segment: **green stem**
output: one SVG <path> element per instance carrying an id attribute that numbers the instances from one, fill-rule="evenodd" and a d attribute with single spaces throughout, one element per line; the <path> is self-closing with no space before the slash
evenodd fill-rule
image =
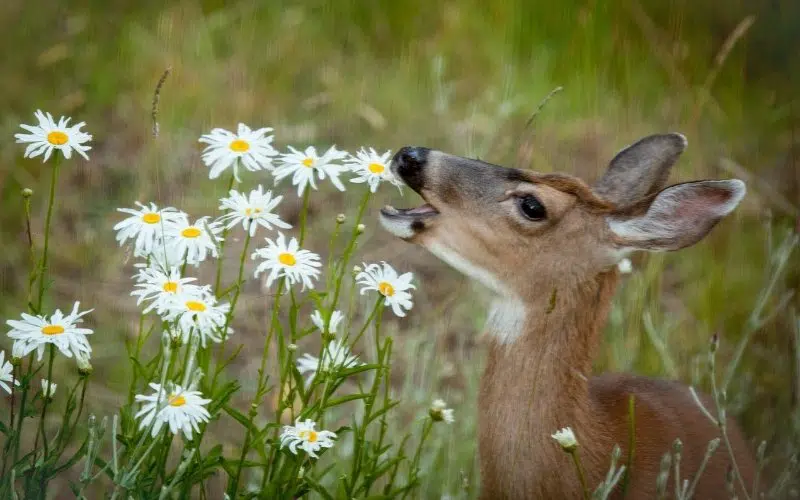
<path id="1" fill-rule="evenodd" d="M 635 411 L 635 399 L 632 393 L 629 397 L 628 405 L 629 423 L 629 440 L 627 462 L 627 466 L 624 474 L 622 486 L 622 498 L 625 498 L 628 486 L 630 482 L 632 473 L 632 468 L 635 452 Z"/>
<path id="2" fill-rule="evenodd" d="M 16 464 L 18 460 L 20 443 L 20 437 L 22 434 L 22 429 L 24 420 L 28 391 L 30 387 L 30 375 L 32 370 L 34 353 L 31 353 L 28 358 L 28 367 L 26 375 L 23 378 L 23 382 L 22 386 L 23 388 L 17 425 L 17 429 L 15 433 L 15 441 L 13 457 L 13 463 Z"/>
<path id="3" fill-rule="evenodd" d="M 279 305 L 282 292 L 285 287 L 285 278 L 278 279 L 278 281 L 272 309 L 269 332 L 265 340 L 258 372 L 258 378 L 257 389 L 251 402 L 249 416 L 249 424 L 246 431 L 238 466 L 233 480 L 229 483 L 228 490 L 228 494 L 231 498 L 235 498 L 241 476 L 243 465 L 250 447 L 251 430 L 255 424 L 254 423 L 257 412 L 258 402 L 261 398 L 266 384 L 266 379 L 264 376 L 271 340 L 275 330 L 275 326 L 278 321 Z"/>
<path id="4" fill-rule="evenodd" d="M 220 288 L 220 287 L 223 264 L 224 264 L 224 249 L 227 239 L 228 229 L 227 227 L 223 230 L 222 239 L 220 243 L 220 253 L 218 258 L 214 291 L 216 297 Z M 227 190 L 225 194 L 228 195 L 232 189 L 235 181 L 235 176 L 232 174 L 229 181 Z"/>
<path id="5" fill-rule="evenodd" d="M 44 391 L 44 400 L 41 414 L 39 432 L 34 442 L 38 443 L 39 433 L 42 437 L 44 456 L 46 460 L 48 453 L 48 442 L 45 430 L 45 420 L 48 406 L 51 399 L 50 395 L 52 384 L 52 370 L 55 354 L 55 346 L 52 344 L 48 345 L 49 350 L 49 354 L 47 376 L 48 385 L 46 391 Z M 38 446 L 35 444 L 34 449 Z"/>
<path id="6" fill-rule="evenodd" d="M 310 197 L 310 193 L 311 189 L 307 186 L 303 194 L 303 200 L 302 209 L 300 215 L 300 230 L 299 245 L 302 247 L 305 237 L 306 231 L 306 227 L 309 204 Z"/>
<path id="7" fill-rule="evenodd" d="M 50 230 L 57 182 L 61 155 L 55 155 L 52 173 L 46 218 L 45 222 L 44 245 L 42 258 L 39 273 L 39 287 L 37 304 L 35 313 L 40 313 L 42 309 L 42 305 L 47 277 L 48 260 L 49 252 Z"/>
<path id="8" fill-rule="evenodd" d="M 581 486 L 582 491 L 584 499 L 590 499 L 589 494 L 583 469 L 579 458 L 577 449 L 572 449 L 574 450 L 568 452 L 571 456 L 577 472 Z"/>

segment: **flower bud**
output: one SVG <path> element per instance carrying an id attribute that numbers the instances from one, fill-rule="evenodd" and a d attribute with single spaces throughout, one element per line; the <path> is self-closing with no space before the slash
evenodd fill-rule
<path id="1" fill-rule="evenodd" d="M 363 224 L 358 224 L 356 227 L 356 234 L 362 234 L 365 230 L 365 225 Z"/>
<path id="2" fill-rule="evenodd" d="M 341 213 L 336 216 L 336 223 L 338 224 L 342 224 L 345 222 L 346 218 L 345 214 Z"/>
<path id="3" fill-rule="evenodd" d="M 295 352 L 298 348 L 297 344 L 291 343 L 287 345 L 287 350 L 291 352 Z"/>
<path id="4" fill-rule="evenodd" d="M 76 355 L 75 355 L 78 368 L 78 373 L 82 376 L 87 376 L 91 374 L 93 370 L 93 368 L 89 360 L 89 356 L 87 354 L 76 352 Z"/>
<path id="5" fill-rule="evenodd" d="M 22 190 L 22 194 L 23 198 L 30 198 L 33 194 L 33 190 L 29 188 L 25 188 Z"/>
<path id="6" fill-rule="evenodd" d="M 557 431 L 550 436 L 556 440 L 561 447 L 565 452 L 571 453 L 575 451 L 578 447 L 578 443 L 576 438 L 571 428 L 567 427 Z"/>

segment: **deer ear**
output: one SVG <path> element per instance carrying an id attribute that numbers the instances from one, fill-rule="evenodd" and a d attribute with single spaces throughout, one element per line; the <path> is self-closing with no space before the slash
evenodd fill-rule
<path id="1" fill-rule="evenodd" d="M 683 135 L 676 133 L 653 135 L 644 138 L 620 151 L 611 161 L 605 174 L 598 181 L 592 189 L 597 195 L 613 203 L 620 208 L 626 208 L 663 188 L 669 174 L 670 169 L 687 146 L 687 140 Z"/>
<path id="2" fill-rule="evenodd" d="M 625 215 L 618 212 L 607 217 L 609 227 L 614 235 L 617 246 L 629 250 L 669 251 L 676 250 L 692 245 L 705 237 L 721 218 L 730 213 L 738 204 L 744 196 L 746 191 L 745 184 L 739 180 L 721 180 L 692 182 L 672 186 L 660 192 L 651 202 L 645 213 L 638 215 Z"/>

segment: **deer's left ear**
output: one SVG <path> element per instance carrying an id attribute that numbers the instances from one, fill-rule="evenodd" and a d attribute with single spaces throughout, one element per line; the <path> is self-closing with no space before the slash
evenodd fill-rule
<path id="1" fill-rule="evenodd" d="M 632 206 L 648 196 L 661 190 L 666 183 L 671 168 L 687 146 L 686 138 L 678 132 L 648 136 L 621 150 L 611 161 L 606 172 L 596 183 L 593 188 L 594 193 L 622 209 Z"/>
<path id="2" fill-rule="evenodd" d="M 746 191 L 745 184 L 739 180 L 721 180 L 717 181 L 702 181 L 680 184 L 667 188 L 654 197 L 645 213 L 637 215 L 627 215 L 620 212 L 607 216 L 607 222 L 614 236 L 614 242 L 618 248 L 632 250 L 665 251 L 677 250 L 694 244 L 707 235 L 720 219 L 731 212 L 738 204 L 744 196 Z"/>

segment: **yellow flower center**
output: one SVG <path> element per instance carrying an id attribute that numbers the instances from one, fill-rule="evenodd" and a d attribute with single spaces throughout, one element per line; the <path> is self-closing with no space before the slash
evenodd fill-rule
<path id="1" fill-rule="evenodd" d="M 195 227 L 189 227 L 185 229 L 181 232 L 181 236 L 188 238 L 195 238 L 201 235 L 201 231 L 199 228 Z"/>
<path id="2" fill-rule="evenodd" d="M 185 304 L 188 310 L 199 312 L 202 312 L 206 310 L 206 306 L 204 303 L 197 301 L 187 301 Z"/>
<path id="3" fill-rule="evenodd" d="M 148 224 L 155 224 L 161 221 L 161 217 L 160 214 L 156 213 L 147 213 L 142 216 L 142 221 Z"/>
<path id="4" fill-rule="evenodd" d="M 370 163 L 368 166 L 369 171 L 373 173 L 374 174 L 380 174 L 384 172 L 385 168 L 385 166 L 379 163 Z"/>
<path id="5" fill-rule="evenodd" d="M 233 151 L 238 153 L 242 153 L 246 152 L 251 148 L 248 142 L 241 139 L 236 139 L 230 143 L 229 148 Z"/>
<path id="6" fill-rule="evenodd" d="M 47 141 L 51 144 L 56 146 L 65 145 L 68 141 L 68 136 L 64 132 L 58 131 L 51 131 L 47 136 Z"/>
<path id="7" fill-rule="evenodd" d="M 387 297 L 392 297 L 395 293 L 394 287 L 389 283 L 384 281 L 384 282 L 379 283 L 378 288 L 379 292 L 383 295 Z"/>
<path id="8" fill-rule="evenodd" d="M 258 214 L 262 212 L 262 209 L 258 208 L 252 209 L 254 208 L 247 208 L 245 209 L 245 213 L 247 216 L 251 216 L 254 214 Z"/>
<path id="9" fill-rule="evenodd" d="M 47 325 L 41 328 L 41 333 L 45 335 L 56 335 L 63 334 L 65 330 L 63 326 L 59 325 Z"/>
<path id="10" fill-rule="evenodd" d="M 299 432 L 298 436 L 302 439 L 312 443 L 316 442 L 318 439 L 318 433 L 312 430 L 304 430 L 300 432 Z"/>
<path id="11" fill-rule="evenodd" d="M 288 266 L 294 266 L 296 263 L 296 259 L 294 255 L 287 252 L 285 252 L 278 255 L 278 261 L 282 264 Z"/>
<path id="12" fill-rule="evenodd" d="M 185 398 L 181 395 L 170 394 L 168 397 L 168 403 L 169 405 L 174 407 L 178 407 L 182 406 L 186 404 L 186 402 Z"/>
<path id="13" fill-rule="evenodd" d="M 168 281 L 164 283 L 163 288 L 164 291 L 170 293 L 176 293 L 178 289 L 178 282 Z"/>
<path id="14" fill-rule="evenodd" d="M 310 168 L 313 167 L 314 160 L 312 158 L 308 157 L 302 161 L 302 164 L 306 167 Z"/>

